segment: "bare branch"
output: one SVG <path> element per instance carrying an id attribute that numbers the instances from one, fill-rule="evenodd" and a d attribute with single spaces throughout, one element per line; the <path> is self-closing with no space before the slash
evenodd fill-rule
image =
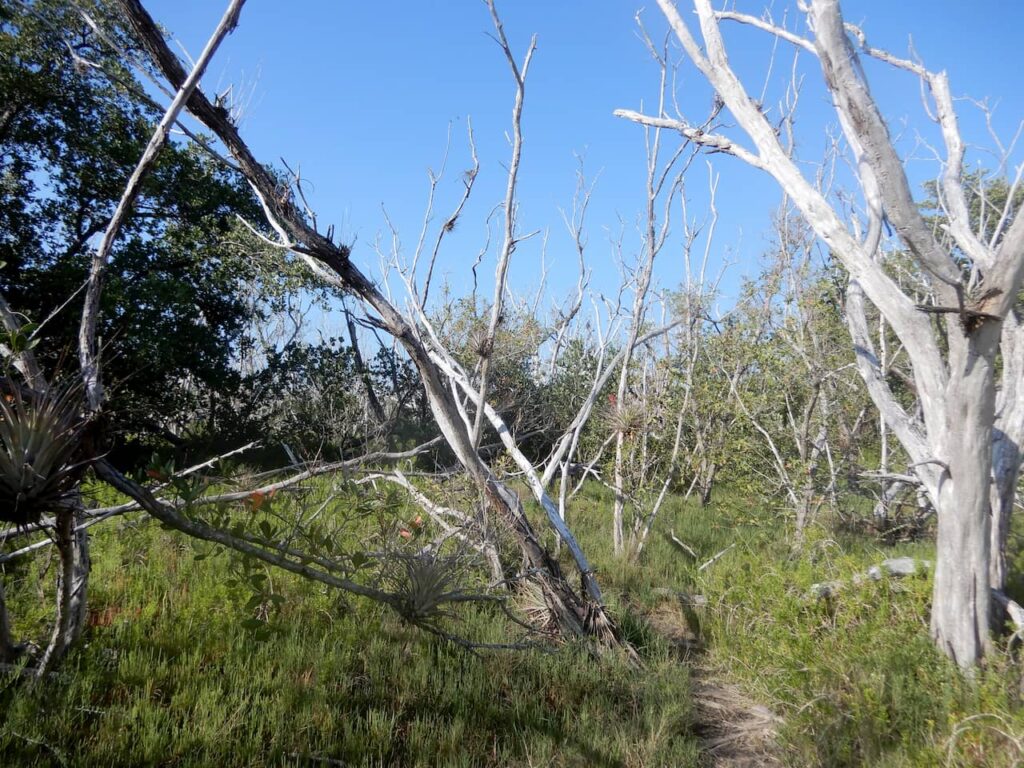
<path id="1" fill-rule="evenodd" d="M 502 320 L 509 262 L 518 242 L 516 228 L 517 186 L 523 143 L 521 121 L 525 92 L 526 75 L 536 47 L 536 35 L 531 39 L 521 70 L 517 65 L 507 40 L 493 0 L 487 0 L 499 43 L 507 59 L 517 86 L 512 115 L 512 156 L 508 167 L 506 192 L 503 206 L 504 214 L 504 241 L 496 264 L 494 293 L 487 332 L 479 351 L 481 363 L 480 367 L 479 388 L 482 398 L 487 399 L 492 355 L 498 327 Z M 484 417 L 482 409 L 477 409 L 472 434 L 473 447 L 478 447 L 481 439 Z"/>
<path id="2" fill-rule="evenodd" d="M 681 120 L 663 117 L 648 116 L 634 110 L 626 109 L 615 109 L 612 115 L 649 127 L 666 129 L 676 131 L 686 138 L 703 147 L 716 151 L 732 155 L 756 168 L 767 169 L 762 161 L 753 153 L 724 136 L 718 134 L 706 132 Z"/>
<path id="3" fill-rule="evenodd" d="M 166 111 L 128 182 L 100 243 L 92 258 L 79 335 L 79 354 L 87 402 L 93 412 L 99 409 L 103 400 L 99 355 L 96 345 L 96 333 L 101 293 L 109 255 L 121 227 L 141 189 L 141 183 L 167 139 L 170 129 L 196 89 L 209 62 L 223 40 L 236 27 L 244 0 L 231 0 L 229 5 L 191 72 L 180 85 L 174 99 Z"/>

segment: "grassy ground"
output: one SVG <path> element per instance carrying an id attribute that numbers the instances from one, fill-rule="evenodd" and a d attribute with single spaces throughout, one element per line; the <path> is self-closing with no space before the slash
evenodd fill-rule
<path id="1" fill-rule="evenodd" d="M 601 766 L 696 765 L 698 748 L 690 727 L 689 676 L 666 643 L 632 626 L 647 664 L 641 673 L 614 657 L 595 664 L 581 649 L 569 646 L 556 651 L 484 652 L 479 658 L 403 624 L 390 610 L 357 600 L 343 605 L 317 586 L 277 572 L 267 574 L 285 601 L 273 623 L 282 629 L 260 643 L 240 624 L 251 612 L 227 584 L 235 577 L 222 556 L 196 560 L 192 546 L 154 523 L 126 526 L 114 521 L 94 536 L 90 627 L 84 642 L 63 665 L 61 678 L 32 691 L 8 685 L 0 697 L 0 765 L 141 765 L 208 766 L 325 765 L 324 757 L 355 765 L 436 766 Z M 40 632 L 46 617 L 36 611 L 38 565 L 8 578 L 8 595 L 23 633 Z M 483 608 L 463 612 L 457 630 L 478 640 L 502 641 L 517 630 L 496 611 Z"/>
<path id="2" fill-rule="evenodd" d="M 966 681 L 931 648 L 927 628 L 929 578 L 867 581 L 828 600 L 806 599 L 811 583 L 848 578 L 889 556 L 930 557 L 928 544 L 880 545 L 869 538 L 813 532 L 799 557 L 793 555 L 777 513 L 724 493 L 707 511 L 671 498 L 640 564 L 626 563 L 610 555 L 608 492 L 588 486 L 571 522 L 596 565 L 614 612 L 640 647 L 646 666 L 637 672 L 616 658 L 595 662 L 577 647 L 471 655 L 404 625 L 388 610 L 361 602 L 342 603 L 319 587 L 276 572 L 266 574 L 284 600 L 270 638 L 259 642 L 241 623 L 253 613 L 230 582 L 236 576 L 222 556 L 197 560 L 192 545 L 154 524 L 107 523 L 94 538 L 90 629 L 57 678 L 31 691 L 5 682 L 0 697 L 0 765 L 328 765 L 327 757 L 350 765 L 685 766 L 702 764 L 691 695 L 691 663 L 739 687 L 784 718 L 779 739 L 785 762 L 795 766 L 1011 766 L 1024 759 L 1019 740 L 1024 732 L 1019 668 L 1003 653 L 972 681 Z M 38 609 L 42 560 L 7 575 L 7 590 L 22 633 L 40 632 L 46 617 Z M 458 630 L 477 639 L 499 641 L 515 630 L 493 609 L 475 608 L 464 614 Z M 683 655 L 673 640 L 693 635 L 708 649 L 697 657 Z M 669 529 L 700 556 L 696 561 L 667 540 Z M 704 594 L 707 608 L 685 607 L 679 595 Z M 697 565 L 732 543 L 735 547 L 701 573 Z"/>
<path id="3" fill-rule="evenodd" d="M 1024 764 L 1024 711 L 1021 706 L 1021 670 L 1003 644 L 973 681 L 968 681 L 934 649 L 929 637 L 928 616 L 932 584 L 929 575 L 852 584 L 852 578 L 887 558 L 906 556 L 929 560 L 934 557 L 931 543 L 880 544 L 875 538 L 814 529 L 797 556 L 777 528 L 748 514 L 739 499 L 724 504 L 735 512 L 719 512 L 717 525 L 695 515 L 682 515 L 675 533 L 709 553 L 737 540 L 741 542 L 702 577 L 695 577 L 695 587 L 709 598 L 701 631 L 709 650 L 707 660 L 715 672 L 738 683 L 751 695 L 772 707 L 784 720 L 780 737 L 789 764 L 797 766 L 1018 766 Z M 850 585 L 829 599 L 808 599 L 810 585 L 835 579 Z M 748 520 L 746 535 L 737 536 L 721 519 Z"/>

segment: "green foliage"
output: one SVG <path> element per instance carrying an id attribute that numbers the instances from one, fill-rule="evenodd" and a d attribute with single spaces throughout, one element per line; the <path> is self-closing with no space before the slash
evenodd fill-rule
<path id="1" fill-rule="evenodd" d="M 524 309 L 518 312 L 507 306 L 490 351 L 491 367 L 488 399 L 516 435 L 521 451 L 539 461 L 575 415 L 572 404 L 578 402 L 578 393 L 593 371 L 582 371 L 574 364 L 587 362 L 585 353 L 577 358 L 578 345 L 560 365 L 551 383 L 540 372 L 540 348 L 548 333 L 539 320 Z M 455 299 L 445 296 L 433 322 L 455 358 L 468 370 L 475 370 L 486 342 L 490 311 L 490 305 L 475 298 Z M 565 376 L 576 377 L 572 384 L 566 384 Z M 485 442 L 498 440 L 492 431 Z"/>
<path id="2" fill-rule="evenodd" d="M 284 441 L 304 458 L 322 457 L 330 459 L 338 458 L 354 445 L 360 445 L 369 431 L 362 410 L 362 384 L 357 375 L 351 350 L 332 338 L 315 345 L 296 340 L 280 349 L 271 351 L 264 366 L 241 381 L 234 411 L 243 417 L 241 421 L 261 424 L 261 438 L 269 442 Z"/>
<path id="3" fill-rule="evenodd" d="M 1015 213 L 1024 205 L 1024 188 L 1018 186 L 1014 189 L 1006 175 L 999 176 L 983 169 L 966 172 L 961 181 L 967 201 L 969 224 L 983 242 L 991 242 L 996 235 L 997 227 L 1001 228 L 993 244 L 998 246 L 1006 232 L 1007 225 L 1013 221 Z M 920 207 L 932 224 L 936 234 L 957 259 L 964 260 L 965 256 L 956 247 L 954 240 L 948 231 L 945 210 L 941 198 L 940 187 L 936 181 L 927 181 L 923 185 L 927 196 Z M 1008 214 L 1004 219 L 1003 214 L 1009 201 Z M 1013 188 L 1013 200 L 1009 199 Z"/>
<path id="4" fill-rule="evenodd" d="M 676 595 L 703 595 L 708 606 L 684 608 L 684 629 L 706 646 L 700 663 L 708 682 L 737 682 L 755 702 L 768 706 L 781 718 L 779 741 L 784 764 L 804 767 L 883 766 L 903 768 L 933 766 L 1017 766 L 1024 757 L 1024 706 L 1019 659 L 1001 646 L 971 681 L 935 648 L 927 629 L 932 586 L 930 575 L 852 584 L 852 578 L 887 558 L 903 556 L 935 560 L 932 544 L 908 542 L 889 547 L 859 532 L 838 536 L 820 525 L 810 528 L 802 552 L 795 555 L 775 510 L 729 487 L 722 488 L 711 505 L 702 509 L 696 499 L 669 498 L 639 564 L 613 559 L 609 534 L 611 491 L 596 484 L 587 484 L 570 523 L 597 567 L 603 588 L 617 600 L 628 594 L 634 619 L 671 608 L 678 615 Z M 835 579 L 849 585 L 828 601 L 809 598 L 810 585 Z M 693 558 L 668 540 L 669 531 L 698 554 Z M 731 545 L 732 549 L 701 572 L 699 566 Z"/>
<path id="5" fill-rule="evenodd" d="M 102 297 L 99 328 L 112 425 L 129 448 L 113 454 L 129 463 L 143 446 L 210 447 L 252 436 L 253 425 L 237 397 L 244 380 L 238 357 L 259 341 L 257 329 L 285 306 L 287 296 L 304 290 L 307 297 L 323 296 L 323 289 L 266 247 L 238 221 L 238 215 L 258 224 L 263 216 L 247 185 L 196 146 L 172 141 L 162 150 L 113 249 Z M 97 238 L 104 231 L 127 180 L 147 144 L 157 116 L 128 65 L 82 21 L 77 6 L 49 0 L 4 5 L 0 12 L 0 93 L 5 94 L 0 116 L 0 283 L 0 288 L 14 310 L 35 321 L 8 339 L 14 351 L 32 347 L 52 374 L 76 346 L 84 280 Z M 86 2 L 85 9 L 123 50 L 133 47 L 107 2 Z"/>
<path id="6" fill-rule="evenodd" d="M 905 555 L 922 559 L 934 559 L 932 545 L 906 544 L 884 549 L 868 539 L 848 536 L 839 543 L 820 529 L 812 531 L 799 556 L 793 556 L 787 542 L 767 527 L 761 540 L 742 542 L 695 583 L 711 602 L 702 619 L 714 673 L 739 682 L 784 718 L 781 736 L 790 763 L 803 766 L 1011 766 L 1023 759 L 1018 740 L 1024 732 L 1024 713 L 1019 696 L 1020 671 L 1010 658 L 996 654 L 973 681 L 966 679 L 934 646 L 927 628 L 932 585 L 928 575 L 853 584 L 852 578 L 886 558 Z M 811 584 L 834 580 L 848 585 L 828 600 L 809 597 Z M 733 537 L 727 523 L 720 528 L 710 549 L 726 545 Z M 698 533 L 680 526 L 679 537 L 700 540 Z"/>
<path id="7" fill-rule="evenodd" d="M 175 762 L 185 765 L 276 765 L 304 755 L 377 765 L 697 765 L 699 751 L 689 682 L 693 648 L 703 646 L 703 682 L 731 681 L 781 716 L 780 745 L 786 764 L 803 766 L 1011 766 L 1019 763 L 1024 714 L 1019 693 L 1020 669 L 1011 656 L 998 653 L 969 681 L 931 645 L 927 623 L 931 585 L 929 575 L 852 584 L 852 577 L 889 556 L 933 557 L 930 544 L 885 546 L 856 534 L 830 539 L 823 528 L 810 528 L 803 551 L 795 557 L 774 512 L 727 487 L 707 506 L 670 496 L 640 562 L 622 561 L 611 554 L 608 488 L 590 482 L 582 491 L 568 521 L 591 556 L 613 611 L 645 661 L 643 670 L 631 669 L 615 657 L 596 661 L 578 647 L 473 656 L 410 626 L 385 606 L 339 599 L 315 585 L 206 544 L 192 544 L 144 519 L 105 524 L 95 536 L 90 628 L 59 676 L 34 689 L 7 685 L 0 693 L 0 756 L 12 767 L 63 759 L 70 765 Z M 350 564 L 370 578 L 378 569 L 374 554 L 387 542 L 402 544 L 414 513 L 396 496 L 357 495 L 325 477 L 311 489 L 314 508 L 342 489 L 300 546 Z M 274 541 L 291 532 L 297 498 L 275 496 L 206 511 L 207 521 Z M 44 558 L 17 566 L 4 577 L 18 636 L 42 633 L 49 616 L 34 596 L 49 581 Z M 459 633 L 482 642 L 504 642 L 519 629 L 486 603 L 460 606 Z M 828 601 L 808 598 L 810 584 L 830 580 L 849 583 Z M 444 576 L 418 581 L 425 592 L 451 591 Z M 400 558 L 386 577 L 413 590 Z M 706 607 L 686 606 L 677 596 L 697 593 L 708 599 Z M 670 531 L 698 555 L 693 559 L 669 540 Z M 733 548 L 705 570 L 698 567 L 731 544 Z"/>

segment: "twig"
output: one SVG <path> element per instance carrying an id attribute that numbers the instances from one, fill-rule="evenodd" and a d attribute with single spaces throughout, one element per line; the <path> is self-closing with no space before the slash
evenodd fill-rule
<path id="1" fill-rule="evenodd" d="M 687 554 L 695 560 L 698 560 L 698 554 L 690 547 L 685 543 L 676 537 L 674 533 L 674 528 L 670 532 L 670 540 L 683 550 Z"/>
<path id="2" fill-rule="evenodd" d="M 712 557 L 698 568 L 698 572 L 701 572 L 712 565 L 737 545 L 733 543 Z"/>

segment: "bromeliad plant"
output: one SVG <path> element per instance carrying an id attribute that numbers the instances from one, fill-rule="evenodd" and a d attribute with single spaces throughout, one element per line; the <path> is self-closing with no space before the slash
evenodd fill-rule
<path id="1" fill-rule="evenodd" d="M 66 505 L 84 466 L 80 449 L 86 421 L 83 412 L 80 386 L 54 386 L 41 393 L 24 394 L 18 384 L 6 376 L 0 383 L 4 395 L 0 399 L 0 521 L 20 525 L 38 522 L 44 514 Z"/>

